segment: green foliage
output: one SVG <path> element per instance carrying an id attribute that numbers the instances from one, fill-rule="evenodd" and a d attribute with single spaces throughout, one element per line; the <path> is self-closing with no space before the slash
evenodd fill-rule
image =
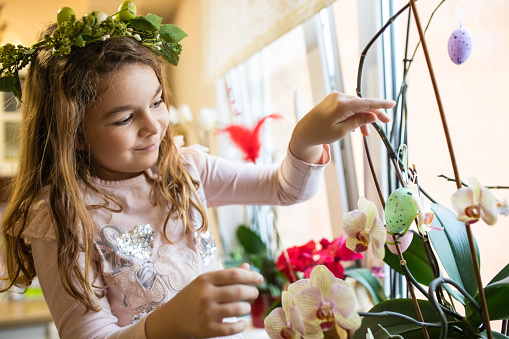
<path id="1" fill-rule="evenodd" d="M 240 225 L 237 229 L 236 233 L 240 246 L 234 249 L 230 254 L 231 260 L 225 264 L 228 266 L 237 266 L 245 262 L 251 264 L 251 269 L 257 271 L 264 276 L 264 282 L 257 286 L 261 293 L 266 292 L 270 293 L 274 297 L 280 296 L 284 285 L 287 281 L 286 277 L 278 270 L 273 259 L 269 254 L 269 250 L 258 234 L 245 225 Z"/>
<path id="2" fill-rule="evenodd" d="M 491 321 L 492 320 L 497 320 L 509 318 L 509 308 L 508 304 L 509 300 L 509 263 L 489 282 L 484 289 L 487 304 Z M 466 321 L 473 327 L 477 327 L 481 325 L 482 321 L 482 317 L 473 306 L 473 305 L 466 300 Z M 479 296 L 477 293 L 474 298 L 479 303 Z"/>
<path id="3" fill-rule="evenodd" d="M 412 338 L 423 338 L 423 333 L 420 325 L 409 322 L 408 320 L 392 316 L 379 317 L 371 316 L 364 316 L 361 327 L 355 332 L 354 339 L 366 339 L 367 328 L 370 328 L 373 334 L 376 339 L 384 338 L 389 338 L 386 332 L 381 329 L 378 324 L 382 326 L 392 335 L 402 335 L 405 339 Z M 412 299 L 395 299 L 382 302 L 374 306 L 369 312 L 371 313 L 386 312 L 395 312 L 417 319 L 417 315 L 413 303 Z M 430 303 L 426 300 L 417 300 L 422 313 L 423 317 L 427 323 L 439 324 L 439 319 Z M 431 338 L 439 338 L 440 328 L 427 328 Z M 469 336 L 450 331 L 448 338 L 466 338 Z M 454 323 L 454 318 L 448 317 L 450 323 Z"/>
<path id="4" fill-rule="evenodd" d="M 345 269 L 344 275 L 351 277 L 355 279 L 365 287 L 368 291 L 373 299 L 374 303 L 377 304 L 387 299 L 385 295 L 383 287 L 380 281 L 369 269 L 349 267 Z"/>
<path id="5" fill-rule="evenodd" d="M 242 225 L 237 228 L 237 237 L 239 241 L 244 248 L 247 253 L 255 255 L 261 255 L 265 254 L 267 250 L 266 246 L 260 237 L 253 231 L 245 225 Z"/>
<path id="6" fill-rule="evenodd" d="M 168 24 L 162 25 L 162 18 L 153 14 L 148 14 L 144 17 L 135 17 L 126 22 L 114 16 L 108 16 L 105 20 L 98 18 L 97 12 L 92 12 L 84 16 L 81 20 L 77 20 L 75 15 L 69 15 L 68 11 L 60 15 L 59 25 L 51 35 L 45 35 L 43 39 L 29 48 L 21 45 L 16 46 L 9 44 L 0 47 L 0 62 L 1 66 L 0 79 L 0 91 L 13 92 L 16 98 L 21 102 L 21 87 L 19 79 L 19 71 L 26 67 L 31 61 L 36 49 L 47 49 L 57 56 L 69 55 L 73 49 L 83 47 L 115 37 L 129 37 L 135 39 L 174 66 L 178 64 L 182 46 L 178 43 L 187 35 L 177 26 Z"/>
<path id="7" fill-rule="evenodd" d="M 456 219 L 456 214 L 448 209 L 438 204 L 432 204 L 432 209 L 435 216 L 432 224 L 434 227 L 443 228 L 442 232 L 438 230 L 433 230 L 428 233 L 432 244 L 442 264 L 450 278 L 459 284 L 473 297 L 477 292 L 477 286 L 469 244 L 464 224 Z M 464 303 L 462 295 L 454 293 L 453 295 L 458 298 L 460 302 Z M 476 250 L 479 256 L 479 252 L 476 244 Z M 478 263 L 480 261 L 478 256 Z"/>
<path id="8" fill-rule="evenodd" d="M 429 263 L 424 246 L 419 236 L 415 234 L 409 247 L 404 253 L 404 258 L 409 269 L 417 281 L 422 284 L 428 286 L 429 284 L 434 278 L 433 272 Z M 398 272 L 398 273 L 403 274 L 398 256 L 390 252 L 387 246 L 385 247 L 386 252 L 384 260 L 390 267 Z"/>

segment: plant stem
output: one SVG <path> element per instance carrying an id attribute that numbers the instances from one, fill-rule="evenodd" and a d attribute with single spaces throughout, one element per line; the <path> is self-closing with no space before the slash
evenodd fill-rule
<path id="1" fill-rule="evenodd" d="M 440 327 L 440 325 L 439 324 L 423 322 L 418 321 L 407 315 L 395 312 L 389 311 L 385 311 L 381 312 L 358 312 L 359 315 L 363 317 L 389 317 L 389 316 L 401 318 L 409 321 L 417 325 L 432 327 Z"/>
<path id="2" fill-rule="evenodd" d="M 408 287 L 417 315 L 418 318 L 420 322 L 424 322 L 424 319 L 416 298 L 414 290 L 414 287 L 411 281 L 407 275 L 405 274 L 405 278 L 407 282 Z M 396 237 L 393 236 L 393 240 L 395 241 L 395 245 L 397 252 L 398 257 L 401 265 L 406 265 L 406 262 L 403 257 L 400 247 L 399 243 L 396 241 Z M 426 339 L 430 339 L 430 338 L 425 325 L 422 325 L 423 334 Z"/>
<path id="3" fill-rule="evenodd" d="M 453 168 L 454 175 L 458 189 L 462 187 L 462 185 L 455 157 L 442 103 L 428 50 L 420 20 L 416 7 L 415 0 L 410 0 L 410 4 L 412 8 L 416 25 L 418 29 L 420 39 L 433 86 L 445 135 Z M 477 255 L 474 244 L 474 240 L 472 234 L 470 225 L 465 224 L 472 259 L 473 263 L 480 300 L 484 325 L 485 325 L 488 339 L 492 339 L 492 335 L 488 310 L 478 263 L 477 259 Z"/>
<path id="4" fill-rule="evenodd" d="M 385 203 L 376 174 L 374 170 L 372 162 L 366 137 L 364 137 L 364 144 L 365 148 L 369 166 L 380 198 L 381 203 L 385 208 Z M 410 279 L 405 274 L 405 277 L 411 296 L 418 318 L 420 322 L 424 322 L 424 320 L 414 292 L 413 286 Z M 393 237 L 397 251 L 398 257 L 401 264 L 405 263 L 399 244 L 394 236 Z M 398 173 L 398 177 L 402 185 L 404 184 L 400 174 L 399 169 L 394 161 L 396 173 Z M 425 339 L 430 339 L 425 325 L 422 326 Z"/>

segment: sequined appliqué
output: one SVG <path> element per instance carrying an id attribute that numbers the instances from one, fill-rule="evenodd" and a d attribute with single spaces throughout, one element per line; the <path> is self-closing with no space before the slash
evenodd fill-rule
<path id="1" fill-rule="evenodd" d="M 151 305 L 147 307 L 133 317 L 131 321 L 131 324 L 135 324 L 145 316 L 149 314 L 156 309 L 162 305 L 161 303 L 156 303 L 158 304 Z"/>
<path id="2" fill-rule="evenodd" d="M 146 260 L 151 257 L 151 251 L 153 248 L 154 233 L 149 223 L 144 225 L 139 225 L 135 226 L 133 230 L 128 232 L 123 232 L 117 239 L 117 246 L 119 251 L 127 255 L 131 255 L 139 259 Z"/>
<path id="3" fill-rule="evenodd" d="M 170 284 L 175 290 L 180 290 L 182 289 L 198 276 L 198 269 L 194 262 L 194 255 L 192 251 L 187 248 L 181 248 L 177 250 L 174 245 L 166 244 L 159 248 L 159 258 L 154 263 L 154 267 L 160 274 L 168 276 Z"/>
<path id="4" fill-rule="evenodd" d="M 212 233 L 209 230 L 204 233 L 200 232 L 193 232 L 193 239 L 202 260 L 205 266 L 208 266 L 217 250 L 217 246 Z"/>

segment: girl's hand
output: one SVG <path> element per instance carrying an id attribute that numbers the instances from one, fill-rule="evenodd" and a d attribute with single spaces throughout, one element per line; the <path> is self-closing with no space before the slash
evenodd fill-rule
<path id="1" fill-rule="evenodd" d="M 223 318 L 243 316 L 250 312 L 251 307 L 248 301 L 256 299 L 258 292 L 257 288 L 249 285 L 261 284 L 263 277 L 258 273 L 249 270 L 249 265 L 244 264 L 240 267 L 205 273 L 199 276 L 172 299 L 151 313 L 146 320 L 146 333 L 148 339 L 161 338 L 206 338 L 231 335 L 243 331 L 247 325 L 245 321 L 241 320 L 235 323 L 222 323 Z"/>
<path id="2" fill-rule="evenodd" d="M 378 120 L 384 123 L 390 122 L 390 118 L 380 109 L 388 109 L 394 106 L 395 102 L 391 100 L 360 98 L 336 92 L 332 92 L 321 102 L 300 120 L 294 129 L 289 147 L 293 155 L 302 160 L 309 163 L 316 163 L 320 160 L 322 153 L 322 145 L 332 143 L 344 137 L 344 136 L 359 127 L 363 135 L 369 135 L 369 130 L 367 125 Z"/>

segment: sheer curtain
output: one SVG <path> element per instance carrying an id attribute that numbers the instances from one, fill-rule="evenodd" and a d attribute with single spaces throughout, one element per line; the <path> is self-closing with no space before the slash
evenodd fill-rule
<path id="1" fill-rule="evenodd" d="M 203 36 L 205 81 L 211 82 L 222 76 L 229 70 L 293 28 L 308 19 L 319 11 L 333 2 L 333 0 L 202 0 Z"/>

